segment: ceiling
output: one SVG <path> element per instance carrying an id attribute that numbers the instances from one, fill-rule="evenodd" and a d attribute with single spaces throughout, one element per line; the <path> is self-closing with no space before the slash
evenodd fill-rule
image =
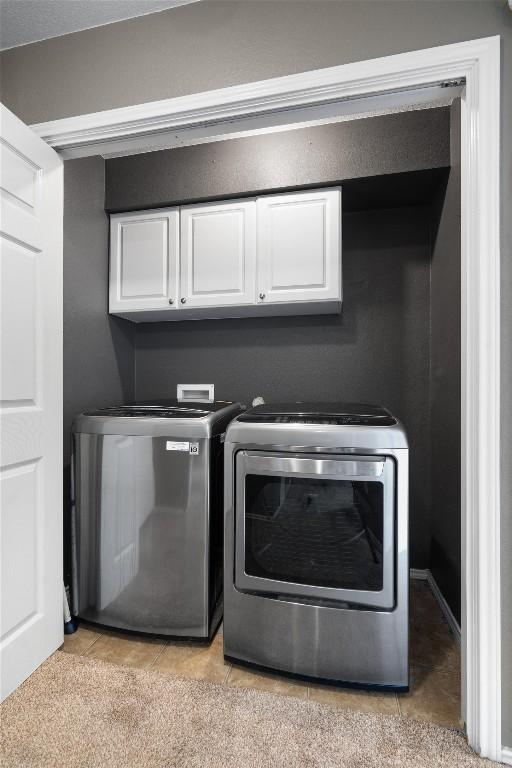
<path id="1" fill-rule="evenodd" d="M 3 50 L 103 25 L 160 11 L 199 0 L 0 0 L 0 50 Z"/>

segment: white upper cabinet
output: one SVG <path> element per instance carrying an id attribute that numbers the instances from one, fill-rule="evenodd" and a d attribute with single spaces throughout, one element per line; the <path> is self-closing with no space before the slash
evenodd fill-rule
<path id="1" fill-rule="evenodd" d="M 130 214 L 116 214 L 111 217 L 110 312 L 135 321 L 151 321 L 268 315 L 337 313 L 341 307 L 341 188 L 329 188 L 182 207 Z"/>
<path id="2" fill-rule="evenodd" d="M 182 308 L 196 307 L 227 306 L 253 304 L 255 300 L 256 211 L 255 200 L 241 200 L 212 204 L 192 205 L 181 208 L 181 261 L 180 304 Z"/>
<path id="3" fill-rule="evenodd" d="M 257 201 L 258 271 L 257 285 L 258 303 L 341 301 L 341 188 L 326 189 L 261 197 Z"/>
<path id="4" fill-rule="evenodd" d="M 119 214 L 111 216 L 110 287 L 109 296 L 110 312 L 120 312 L 163 309 L 174 310 L 178 303 L 179 208 L 131 214 Z"/>

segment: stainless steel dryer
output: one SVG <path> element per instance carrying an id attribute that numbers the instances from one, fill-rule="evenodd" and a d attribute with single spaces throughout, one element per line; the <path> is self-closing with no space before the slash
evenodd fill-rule
<path id="1" fill-rule="evenodd" d="M 223 434 L 230 420 L 243 410 L 239 404 L 225 402 L 203 403 L 160 401 L 108 408 L 81 414 L 73 424 L 72 491 L 72 555 L 73 577 L 72 602 L 74 615 L 103 626 L 159 635 L 209 639 L 221 617 L 222 583 Z"/>
<path id="2" fill-rule="evenodd" d="M 225 518 L 224 653 L 227 659 L 305 677 L 358 686 L 403 690 L 408 689 L 408 444 L 402 424 L 383 408 L 363 405 L 294 403 L 290 405 L 258 406 L 237 417 L 228 428 L 225 446 Z"/>

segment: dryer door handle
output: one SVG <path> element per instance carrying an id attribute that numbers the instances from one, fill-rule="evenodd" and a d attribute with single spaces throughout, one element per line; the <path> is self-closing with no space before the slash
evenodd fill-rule
<path id="1" fill-rule="evenodd" d="M 246 458 L 246 471 L 267 474 L 314 476 L 318 475 L 331 477 L 374 478 L 380 477 L 384 470 L 386 458 L 381 456 L 363 457 L 346 456 L 335 459 L 327 458 L 305 457 L 274 455 L 258 455 L 247 453 Z"/>

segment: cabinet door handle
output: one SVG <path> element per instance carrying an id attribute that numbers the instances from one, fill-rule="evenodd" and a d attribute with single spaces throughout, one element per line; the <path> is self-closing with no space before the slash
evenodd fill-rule
<path id="1" fill-rule="evenodd" d="M 186 303 L 186 298 L 184 297 L 181 298 L 181 303 L 184 304 Z"/>
<path id="2" fill-rule="evenodd" d="M 169 299 L 169 304 L 172 305 L 174 304 L 174 299 L 172 298 Z"/>
<path id="3" fill-rule="evenodd" d="M 260 300 L 264 300 L 265 298 L 265 293 L 260 293 L 259 296 Z"/>

